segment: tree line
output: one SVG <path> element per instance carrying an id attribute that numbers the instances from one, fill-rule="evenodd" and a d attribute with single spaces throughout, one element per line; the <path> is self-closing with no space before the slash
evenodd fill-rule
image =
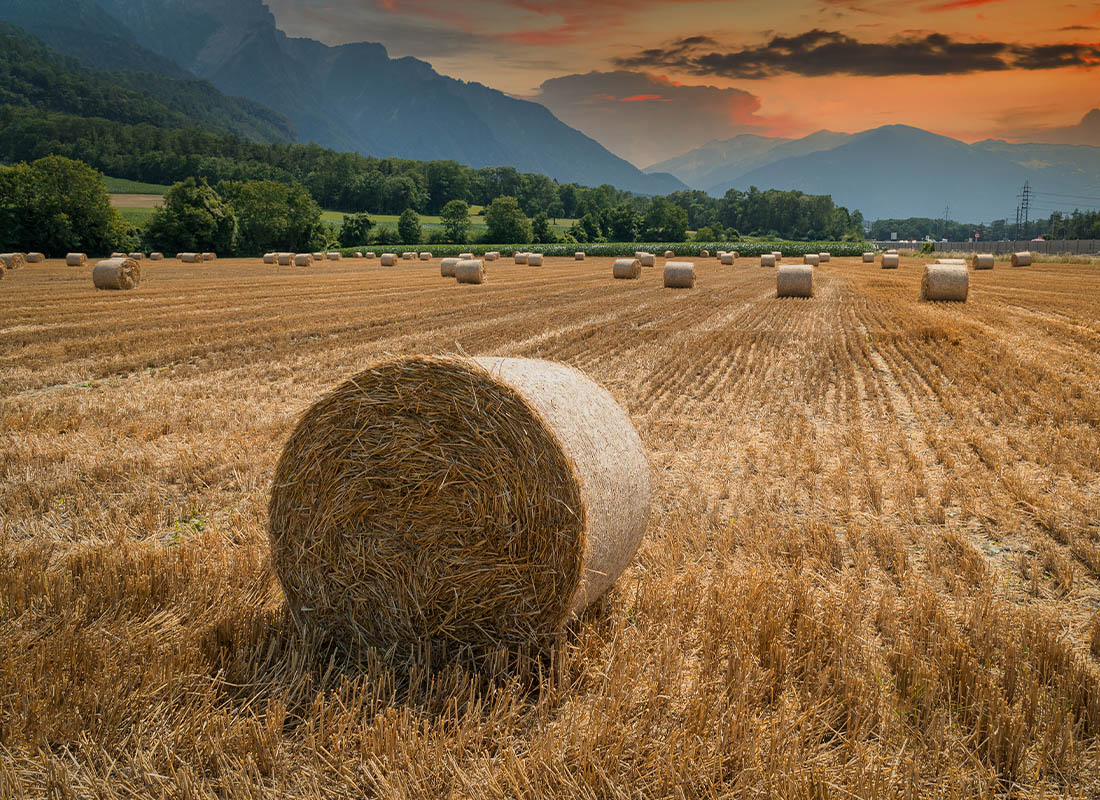
<path id="1" fill-rule="evenodd" d="M 1027 240 L 1039 237 L 1050 239 L 1100 239 L 1100 210 L 1076 210 L 1068 213 L 1054 212 L 1045 218 L 1032 219 L 1017 226 L 1015 220 L 1000 219 L 989 223 L 967 223 L 950 220 L 915 217 L 903 219 L 886 219 L 875 221 L 871 227 L 870 238 L 876 241 L 888 241 L 895 232 L 900 240 L 946 239 L 950 241 L 967 241 L 976 238 L 980 241 Z"/>

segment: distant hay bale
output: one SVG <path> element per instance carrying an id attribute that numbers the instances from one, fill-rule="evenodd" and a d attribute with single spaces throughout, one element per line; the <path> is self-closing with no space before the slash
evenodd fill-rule
<path id="1" fill-rule="evenodd" d="M 785 264 L 779 267 L 776 274 L 776 298 L 792 297 L 797 298 L 811 298 L 814 294 L 814 267 L 810 265 Z"/>
<path id="2" fill-rule="evenodd" d="M 396 265 L 397 258 L 396 254 L 390 253 L 383 253 L 380 260 L 382 266 L 389 266 L 391 267 Z"/>
<path id="3" fill-rule="evenodd" d="M 1031 252 L 1027 251 L 1013 253 L 1011 257 L 1011 265 L 1014 267 L 1023 267 L 1030 266 L 1033 260 L 1033 256 Z"/>
<path id="4" fill-rule="evenodd" d="M 450 257 L 441 260 L 441 277 L 455 277 L 456 266 L 464 259 Z"/>
<path id="5" fill-rule="evenodd" d="M 473 284 L 482 284 L 485 280 L 485 273 L 483 261 L 479 259 L 460 260 L 455 269 L 455 276 L 458 283 Z"/>
<path id="6" fill-rule="evenodd" d="M 898 254 L 884 253 L 881 260 L 881 269 L 898 269 L 900 264 L 900 258 Z"/>
<path id="7" fill-rule="evenodd" d="M 829 263 L 831 259 L 831 254 L 827 252 L 822 252 L 818 254 L 819 263 Z"/>
<path id="8" fill-rule="evenodd" d="M 145 254 L 141 252 L 133 252 L 129 254 L 129 258 L 130 258 L 136 261 L 141 261 L 145 259 Z"/>
<path id="9" fill-rule="evenodd" d="M 95 288 L 106 290 L 127 290 L 135 288 L 140 282 L 140 265 L 136 260 L 128 258 L 114 258 L 98 262 L 94 267 L 92 273 L 92 278 Z"/>
<path id="10" fill-rule="evenodd" d="M 634 256 L 634 257 L 639 259 L 640 260 L 643 255 L 647 255 L 645 251 L 635 251 Z"/>
<path id="11" fill-rule="evenodd" d="M 110 254 L 110 259 L 117 259 L 121 258 L 124 259 L 128 257 L 127 253 L 118 252 L 114 252 Z"/>
<path id="12" fill-rule="evenodd" d="M 321 261 L 325 260 L 325 252 L 314 252 L 310 254 L 315 261 Z"/>
<path id="13" fill-rule="evenodd" d="M 212 252 L 203 252 L 202 257 L 203 261 L 216 261 L 217 257 L 216 253 Z"/>
<path id="14" fill-rule="evenodd" d="M 527 262 L 527 253 L 518 253 L 518 252 L 514 254 L 514 263 L 518 265 L 525 265 Z"/>
<path id="15" fill-rule="evenodd" d="M 890 249 L 885 251 L 886 256 L 887 255 L 897 255 L 898 251 L 895 249 Z"/>
<path id="16" fill-rule="evenodd" d="M 782 251 L 772 251 L 772 255 L 776 257 L 777 260 L 782 258 L 784 256 L 783 255 Z"/>
<path id="17" fill-rule="evenodd" d="M 613 278 L 618 279 L 639 279 L 641 276 L 641 264 L 639 259 L 635 258 L 622 258 L 616 260 L 613 265 Z"/>
<path id="18" fill-rule="evenodd" d="M 295 253 L 280 252 L 276 256 L 277 264 L 281 266 L 292 266 L 294 262 Z"/>
<path id="19" fill-rule="evenodd" d="M 696 281 L 695 267 L 693 262 L 667 261 L 664 268 L 663 280 L 665 288 L 694 288 Z"/>
<path id="20" fill-rule="evenodd" d="M 294 266 L 301 267 L 307 267 L 312 266 L 315 260 L 313 254 L 307 253 L 302 254 L 296 254 L 294 258 Z"/>
<path id="21" fill-rule="evenodd" d="M 760 257 L 760 267 L 776 267 L 776 257 L 773 252 L 770 254 L 762 254 Z"/>
<path id="22" fill-rule="evenodd" d="M 40 263 L 45 261 L 45 255 L 40 252 L 30 252 L 32 253 L 27 253 L 25 259 L 27 263 Z"/>
<path id="23" fill-rule="evenodd" d="M 700 251 L 700 257 L 701 257 L 705 258 L 710 256 L 709 250 L 704 249 Z"/>
<path id="24" fill-rule="evenodd" d="M 408 251 L 404 251 L 401 255 L 401 260 L 415 260 L 416 254 L 412 252 Z"/>
<path id="25" fill-rule="evenodd" d="M 583 251 L 577 251 L 574 255 L 575 261 L 586 261 L 586 253 Z"/>
<path id="26" fill-rule="evenodd" d="M 527 264 L 530 266 L 542 266 L 544 256 L 540 253 L 530 253 L 527 257 Z"/>
<path id="27" fill-rule="evenodd" d="M 364 257 L 363 256 L 362 252 L 356 251 L 354 254 L 354 258 L 358 259 L 362 259 Z"/>
<path id="28" fill-rule="evenodd" d="M 648 253 L 644 253 L 639 257 L 638 257 L 642 267 L 655 267 L 656 257 L 654 254 Z"/>
<path id="29" fill-rule="evenodd" d="M 204 261 L 203 253 L 181 253 L 179 259 L 184 263 L 200 263 Z"/>
<path id="30" fill-rule="evenodd" d="M 365 258 L 373 260 L 377 257 L 375 252 L 371 251 L 373 252 L 368 252 L 365 254 Z"/>
<path id="31" fill-rule="evenodd" d="M 268 264 L 275 264 L 277 260 L 277 253 L 268 253 L 263 256 L 263 263 Z"/>
<path id="32" fill-rule="evenodd" d="M 66 257 L 66 265 L 71 267 L 80 266 L 85 266 L 88 260 L 87 255 L 83 253 L 68 253 Z"/>
<path id="33" fill-rule="evenodd" d="M 723 265 L 734 265 L 734 259 L 733 254 L 729 253 L 723 253 L 720 258 L 720 263 Z"/>
<path id="34" fill-rule="evenodd" d="M 862 259 L 863 263 L 874 263 L 875 258 L 875 254 L 872 252 L 864 252 L 862 255 Z"/>
<path id="35" fill-rule="evenodd" d="M 926 264 L 924 270 L 921 286 L 920 301 L 956 301 L 965 302 L 968 296 L 969 272 L 966 265 Z"/>
<path id="36" fill-rule="evenodd" d="M 961 265 L 965 266 L 967 262 L 965 259 L 946 258 L 939 258 L 936 262 L 937 264 L 948 265 Z"/>
<path id="37" fill-rule="evenodd" d="M 729 251 L 728 254 L 732 256 L 735 260 L 740 257 L 739 252 L 737 251 Z"/>
<path id="38" fill-rule="evenodd" d="M 183 253 L 179 252 L 175 254 L 175 259 L 177 260 L 181 260 L 183 255 Z"/>
<path id="39" fill-rule="evenodd" d="M 628 415 L 607 391 L 580 372 L 561 364 L 529 359 L 412 356 L 375 363 L 315 403 L 298 422 L 277 463 L 268 514 L 272 561 L 294 623 L 325 638 L 405 651 L 454 645 L 477 649 L 552 644 L 568 621 L 608 592 L 636 552 L 648 526 L 651 470 L 643 445 Z"/>
<path id="40" fill-rule="evenodd" d="M 995 264 L 995 259 L 993 254 L 975 254 L 972 259 L 971 265 L 974 270 L 982 270 L 993 269 Z"/>
<path id="41" fill-rule="evenodd" d="M 485 253 L 484 258 L 485 261 L 494 261 L 499 259 L 500 255 L 499 251 L 489 251 Z"/>
<path id="42" fill-rule="evenodd" d="M 432 253 L 427 251 L 419 253 L 419 261 L 430 261 L 432 258 Z"/>
<path id="43" fill-rule="evenodd" d="M 334 261 L 339 261 L 343 259 L 342 253 L 338 252 L 330 252 L 326 254 L 327 260 Z"/>
<path id="44" fill-rule="evenodd" d="M 158 252 L 154 252 L 150 254 L 149 259 L 152 261 L 160 261 L 165 259 L 163 253 Z"/>
<path id="45" fill-rule="evenodd" d="M 664 258 L 666 259 L 675 258 L 675 254 L 674 251 L 670 250 L 666 250 L 664 254 Z"/>
<path id="46" fill-rule="evenodd" d="M 475 259 L 475 255 L 472 253 L 462 253 L 457 257 L 461 260 L 471 260 Z"/>
<path id="47" fill-rule="evenodd" d="M 803 259 L 803 265 L 809 265 L 814 266 L 820 263 L 820 256 L 817 254 L 804 254 Z"/>

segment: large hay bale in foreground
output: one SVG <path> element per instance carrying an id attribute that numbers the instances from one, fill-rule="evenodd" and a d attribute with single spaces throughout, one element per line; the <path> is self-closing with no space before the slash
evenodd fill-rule
<path id="1" fill-rule="evenodd" d="M 993 254 L 975 254 L 972 258 L 971 265 L 974 270 L 982 270 L 993 269 L 995 264 L 995 259 Z"/>
<path id="2" fill-rule="evenodd" d="M 455 277 L 455 273 L 458 263 L 463 260 L 461 259 L 453 257 L 443 258 L 440 265 L 441 273 L 441 277 Z"/>
<path id="3" fill-rule="evenodd" d="M 86 253 L 68 253 L 66 257 L 66 266 L 85 266 L 88 261 Z"/>
<path id="4" fill-rule="evenodd" d="M 281 252 L 276 255 L 276 261 L 279 266 L 292 266 L 294 261 L 294 253 Z"/>
<path id="5" fill-rule="evenodd" d="M 733 265 L 735 260 L 733 254 L 728 252 L 722 254 L 720 258 L 720 263 L 723 265 Z"/>
<path id="6" fill-rule="evenodd" d="M 27 253 L 25 259 L 27 263 L 40 263 L 45 261 L 45 255 L 40 252 L 31 252 Z"/>
<path id="7" fill-rule="evenodd" d="M 1014 267 L 1023 267 L 1030 266 L 1033 260 L 1033 256 L 1031 252 L 1027 251 L 1013 253 L 1011 257 L 1011 265 Z"/>
<path id="8" fill-rule="evenodd" d="M 926 264 L 922 278 L 920 301 L 958 301 L 965 302 L 968 296 L 969 272 L 966 265 Z"/>
<path id="9" fill-rule="evenodd" d="M 586 261 L 586 253 L 583 251 L 576 251 L 574 255 L 575 261 Z"/>
<path id="10" fill-rule="evenodd" d="M 277 464 L 269 508 L 270 554 L 296 625 L 329 638 L 403 650 L 428 646 L 501 647 L 550 644 L 570 619 L 607 592 L 635 554 L 646 530 L 650 499 L 650 470 L 644 448 L 627 414 L 604 389 L 571 367 L 539 360 L 497 358 L 465 359 L 420 356 L 384 361 L 369 367 L 314 404 L 297 424 Z"/>
<path id="11" fill-rule="evenodd" d="M 803 259 L 803 265 L 817 266 L 820 262 L 820 256 L 817 254 L 804 254 Z"/>
<path id="12" fill-rule="evenodd" d="M 882 255 L 881 266 L 882 269 L 898 269 L 900 264 L 900 256 L 896 253 L 885 253 Z"/>
<path id="13" fill-rule="evenodd" d="M 655 267 L 656 257 L 654 254 L 648 253 L 643 253 L 638 257 L 642 267 Z"/>
<path id="14" fill-rule="evenodd" d="M 772 254 L 764 254 L 760 256 L 760 267 L 776 267 L 776 257 L 773 252 Z"/>
<path id="15" fill-rule="evenodd" d="M 527 262 L 527 254 L 518 252 L 514 254 L 514 263 L 517 265 L 525 265 Z"/>
<path id="16" fill-rule="evenodd" d="M 313 265 L 315 260 L 313 254 L 307 253 L 302 254 L 296 254 L 294 258 L 294 266 L 301 267 L 308 267 Z"/>
<path id="17" fill-rule="evenodd" d="M 694 262 L 667 261 L 664 268 L 663 281 L 665 288 L 695 288 L 696 279 L 695 267 Z"/>
<path id="18" fill-rule="evenodd" d="M 639 259 L 635 258 L 622 258 L 615 261 L 613 265 L 613 277 L 616 279 L 639 279 L 641 276 L 641 264 Z"/>
<path id="19" fill-rule="evenodd" d="M 872 252 L 864 252 L 862 255 L 862 263 L 874 263 L 875 258 L 875 254 Z"/>
<path id="20" fill-rule="evenodd" d="M 395 266 L 396 264 L 397 258 L 396 254 L 390 253 L 383 253 L 380 260 L 382 266 Z"/>
<path id="21" fill-rule="evenodd" d="M 92 278 L 95 288 L 109 290 L 127 290 L 135 288 L 140 282 L 140 265 L 136 260 L 128 258 L 118 258 L 99 261 L 92 270 Z"/>
<path id="22" fill-rule="evenodd" d="M 530 266 L 542 266 L 544 256 L 540 253 L 530 253 L 527 257 L 527 264 Z"/>
<path id="23" fill-rule="evenodd" d="M 179 255 L 179 260 L 184 263 L 200 263 L 204 261 L 203 253 L 183 253 Z"/>
<path id="24" fill-rule="evenodd" d="M 482 284 L 485 280 L 485 273 L 483 261 L 479 259 L 460 260 L 455 269 L 455 276 L 458 283 L 473 284 Z"/>
<path id="25" fill-rule="evenodd" d="M 779 266 L 776 276 L 776 298 L 792 297 L 797 298 L 811 298 L 814 294 L 814 267 L 810 265 L 787 264 Z"/>

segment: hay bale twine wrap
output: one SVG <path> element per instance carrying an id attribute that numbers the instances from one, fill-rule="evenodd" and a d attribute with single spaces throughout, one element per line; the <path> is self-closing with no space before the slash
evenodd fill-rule
<path id="1" fill-rule="evenodd" d="M 527 262 L 527 253 L 518 253 L 518 252 L 514 254 L 514 263 L 517 265 L 525 265 Z"/>
<path id="2" fill-rule="evenodd" d="M 648 253 L 643 253 L 638 257 L 642 267 L 655 267 L 656 257 L 654 254 Z"/>
<path id="3" fill-rule="evenodd" d="M 182 253 L 179 257 L 180 261 L 184 263 L 201 263 L 204 259 L 203 255 L 199 253 Z"/>
<path id="4" fill-rule="evenodd" d="M 607 391 L 571 367 L 539 360 L 496 358 L 465 359 L 419 356 L 380 361 L 312 405 L 297 424 L 277 464 L 269 508 L 269 533 L 273 563 L 293 619 L 301 628 L 380 647 L 413 648 L 423 644 L 486 647 L 550 644 L 572 617 L 607 592 L 634 555 L 646 531 L 650 499 L 649 466 L 644 447 L 627 415 Z"/>
<path id="5" fill-rule="evenodd" d="M 292 266 L 294 261 L 295 254 L 283 252 L 276 255 L 276 261 L 279 266 Z"/>
<path id="6" fill-rule="evenodd" d="M 396 254 L 390 253 L 383 253 L 380 260 L 382 266 L 395 266 L 397 259 Z"/>
<path id="7" fill-rule="evenodd" d="M 822 252 L 818 254 L 819 263 L 829 263 L 831 260 L 831 254 L 827 252 Z"/>
<path id="8" fill-rule="evenodd" d="M 993 269 L 995 264 L 995 259 L 993 254 L 975 254 L 972 258 L 971 265 L 974 270 L 982 270 Z"/>
<path id="9" fill-rule="evenodd" d="M 427 251 L 419 253 L 419 261 L 430 261 L 432 258 L 432 253 Z"/>
<path id="10" fill-rule="evenodd" d="M 129 254 L 129 258 L 130 258 L 136 261 L 141 261 L 145 259 L 145 255 L 141 252 L 133 252 Z"/>
<path id="11" fill-rule="evenodd" d="M 109 290 L 127 290 L 135 288 L 140 282 L 140 265 L 136 260 L 128 258 L 119 258 L 100 261 L 93 267 L 92 278 L 95 288 Z"/>
<path id="12" fill-rule="evenodd" d="M 723 265 L 734 265 L 734 257 L 732 253 L 723 253 L 720 258 L 720 263 Z"/>
<path id="13" fill-rule="evenodd" d="M 806 265 L 814 266 L 820 263 L 820 256 L 817 254 L 804 254 L 803 259 L 803 264 Z"/>
<path id="14" fill-rule="evenodd" d="M 212 252 L 203 252 L 202 257 L 203 261 L 216 261 L 217 257 L 216 253 Z"/>
<path id="15" fill-rule="evenodd" d="M 154 252 L 150 254 L 149 259 L 152 261 L 160 261 L 165 259 L 163 253 L 158 252 Z"/>
<path id="16" fill-rule="evenodd" d="M 574 256 L 575 261 L 586 261 L 586 253 L 583 251 L 576 251 Z"/>
<path id="17" fill-rule="evenodd" d="M 304 254 L 296 254 L 293 262 L 295 267 L 307 267 L 312 266 L 315 260 L 313 254 L 306 253 Z"/>
<path id="18" fill-rule="evenodd" d="M 277 253 L 266 253 L 263 257 L 263 263 L 268 264 L 275 264 L 277 260 Z"/>
<path id="19" fill-rule="evenodd" d="M 665 288 L 694 288 L 696 280 L 695 266 L 693 262 L 667 261 L 664 268 L 663 281 Z"/>
<path id="20" fill-rule="evenodd" d="M 927 264 L 924 269 L 921 286 L 920 301 L 958 301 L 965 302 L 968 296 L 969 272 L 965 265 Z"/>
<path id="21" fill-rule="evenodd" d="M 776 274 L 776 298 L 792 297 L 799 298 L 812 298 L 814 294 L 814 267 L 810 265 L 785 264 L 779 267 Z"/>
<path id="22" fill-rule="evenodd" d="M 66 266 L 85 266 L 88 260 L 86 254 L 82 253 L 68 253 L 66 256 Z"/>
<path id="23" fill-rule="evenodd" d="M 773 254 L 764 254 L 760 256 L 760 267 L 776 267 L 776 256 Z"/>
<path id="24" fill-rule="evenodd" d="M 330 252 L 326 254 L 328 260 L 333 261 L 339 261 L 343 259 L 342 253 L 338 252 Z"/>
<path id="25" fill-rule="evenodd" d="M 1014 267 L 1024 267 L 1032 265 L 1033 258 L 1032 253 L 1027 251 L 1013 253 L 1011 257 L 1011 265 Z"/>
<path id="26" fill-rule="evenodd" d="M 40 263 L 45 261 L 45 255 L 40 252 L 31 252 L 26 255 L 25 259 L 27 263 Z"/>
<path id="27" fill-rule="evenodd" d="M 872 252 L 864 252 L 862 255 L 862 263 L 874 263 L 875 258 L 875 254 Z"/>
<path id="28" fill-rule="evenodd" d="M 441 273 L 441 277 L 448 277 L 452 278 L 455 277 L 456 268 L 462 259 L 452 257 L 448 258 L 443 258 L 440 265 Z"/>
<path id="29" fill-rule="evenodd" d="M 900 264 L 900 258 L 898 254 L 884 253 L 882 257 L 881 269 L 898 269 Z"/>
<path id="30" fill-rule="evenodd" d="M 613 277 L 616 279 L 639 279 L 641 276 L 641 264 L 639 259 L 635 258 L 622 258 L 615 261 L 613 265 Z"/>
<path id="31" fill-rule="evenodd" d="M 540 253 L 530 253 L 527 257 L 527 264 L 530 266 L 542 266 L 544 256 Z"/>
<path id="32" fill-rule="evenodd" d="M 485 280 L 485 273 L 483 261 L 479 259 L 460 260 L 455 269 L 455 276 L 458 283 L 475 284 L 482 284 Z"/>

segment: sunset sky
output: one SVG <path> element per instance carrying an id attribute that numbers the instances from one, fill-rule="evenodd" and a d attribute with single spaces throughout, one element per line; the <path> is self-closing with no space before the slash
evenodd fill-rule
<path id="1" fill-rule="evenodd" d="M 798 137 L 822 129 L 849 132 L 900 122 L 969 141 L 997 138 L 1100 144 L 1100 113 L 1086 126 L 1079 125 L 1087 112 L 1100 106 L 1100 3 L 1022 0 L 733 0 L 557 0 L 267 0 L 281 27 L 290 35 L 310 36 L 332 45 L 357 41 L 382 42 L 393 57 L 413 56 L 430 62 L 439 72 L 542 102 L 561 118 L 642 167 L 710 141 L 747 133 Z"/>

